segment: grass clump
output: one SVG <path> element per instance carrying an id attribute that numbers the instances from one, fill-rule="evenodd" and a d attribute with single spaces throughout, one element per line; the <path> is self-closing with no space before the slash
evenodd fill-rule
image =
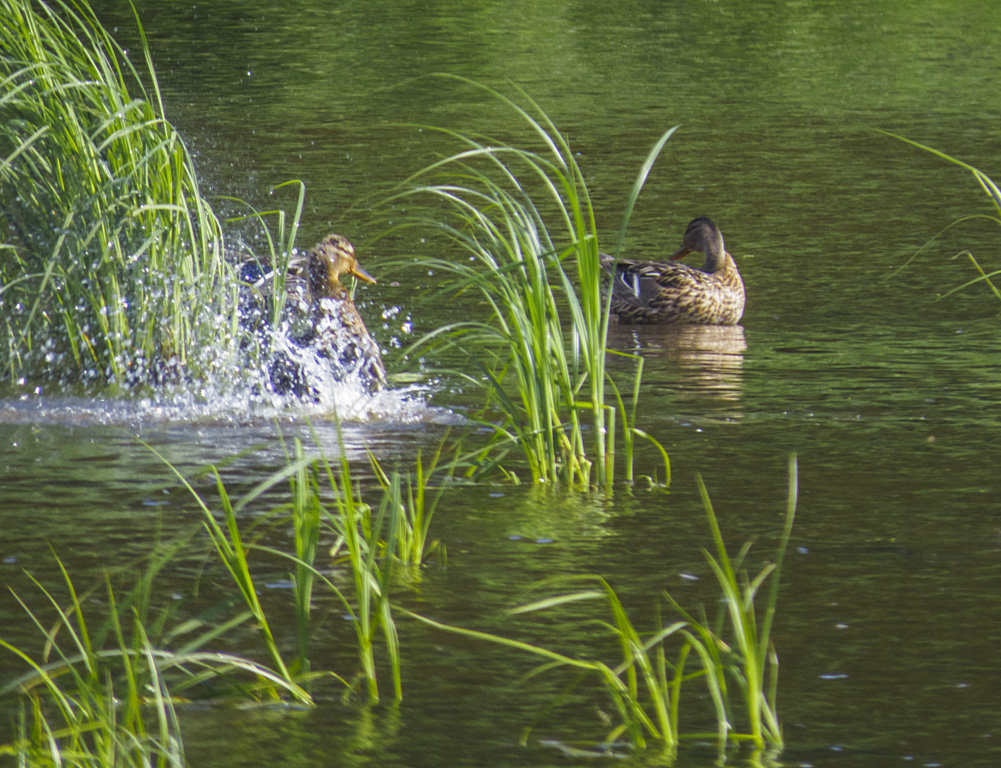
<path id="1" fill-rule="evenodd" d="M 202 349 L 224 350 L 238 332 L 236 281 L 225 259 L 220 222 L 200 191 L 194 164 L 185 144 L 166 117 L 143 28 L 140 65 L 134 63 L 84 3 L 71 0 L 0 0 L 0 241 L 4 241 L 0 270 L 0 377 L 56 377 L 63 380 L 122 383 L 167 377 L 177 368 L 197 372 L 208 365 L 196 352 Z"/>
<path id="2" fill-rule="evenodd" d="M 211 469 L 221 508 L 216 513 L 185 477 L 174 471 L 201 508 L 211 548 L 237 588 L 198 616 L 178 619 L 179 603 L 173 597 L 159 608 L 153 582 L 186 543 L 180 542 L 157 553 L 124 595 L 106 573 L 102 601 L 97 587 L 81 593 L 57 557 L 66 598 L 28 575 L 42 599 L 29 599 L 14 591 L 14 597 L 41 635 L 40 650 L 32 652 L 0 637 L 0 647 L 24 662 L 27 672 L 0 685 L 0 696 L 17 694 L 22 708 L 14 741 L 0 745 L 0 754 L 30 765 L 184 766 L 184 747 L 177 709 L 185 699 L 272 701 L 285 698 L 312 706 L 312 683 L 321 676 L 336 679 L 348 694 L 362 685 L 369 703 L 380 699 L 376 649 L 380 635 L 389 666 L 393 699 L 402 699 L 400 648 L 389 594 L 399 562 L 414 564 L 430 550 L 426 530 L 436 502 L 427 500 L 427 482 L 438 466 L 440 451 L 404 483 L 399 470 L 388 474 L 375 462 L 383 497 L 376 508 L 364 502 L 346 459 L 333 463 L 307 454 L 297 439 L 286 465 L 236 500 L 230 497 L 217 470 Z M 329 591 L 354 632 L 359 671 L 354 677 L 329 670 L 311 670 L 309 657 L 318 586 Z M 289 566 L 295 616 L 295 657 L 287 659 L 282 628 L 271 620 L 262 603 L 261 564 L 254 554 L 277 558 Z M 208 650 L 214 642 L 238 628 L 252 628 L 261 640 L 267 664 L 241 656 Z M 246 522 L 258 501 L 287 482 L 288 500 Z M 273 526 L 291 527 L 292 551 L 262 541 Z"/>
<path id="3" fill-rule="evenodd" d="M 415 567 L 424 563 L 435 553 L 443 565 L 447 559 L 446 549 L 441 542 L 430 538 L 430 525 L 438 502 L 445 488 L 441 485 L 433 498 L 429 498 L 428 492 L 431 479 L 438 469 L 445 443 L 443 441 L 438 447 L 430 461 L 426 466 L 419 451 L 413 472 L 401 473 L 397 468 L 388 473 L 374 455 L 370 454 L 370 462 L 383 491 L 382 505 L 390 505 L 393 511 L 391 516 L 398 521 L 394 526 L 396 539 L 394 548 L 401 565 Z M 458 449 L 447 469 L 446 477 L 453 477 L 460 459 Z"/>
<path id="4" fill-rule="evenodd" d="M 248 614 L 239 615 L 220 625 L 196 617 L 167 628 L 171 611 L 154 611 L 151 587 L 156 574 L 170 558 L 170 552 L 157 558 L 124 596 L 114 589 L 110 575 L 105 578 L 103 607 L 96 608 L 98 589 L 80 593 L 57 557 L 67 597 L 62 599 L 32 577 L 46 611 L 30 607 L 26 598 L 13 594 L 42 637 L 41 650 L 33 653 L 0 638 L 0 646 L 20 659 L 29 670 L 0 687 L 0 695 L 19 694 L 21 706 L 17 739 L 0 747 L 0 755 L 14 756 L 22 766 L 184 766 L 184 747 L 176 709 L 177 698 L 210 688 L 217 697 L 225 679 L 250 676 L 251 685 L 236 683 L 222 688 L 230 693 L 276 695 L 280 692 L 308 704 L 309 694 L 292 681 L 254 661 L 232 654 L 204 650 L 217 636 L 247 620 Z M 178 644 L 177 650 L 165 650 L 171 644 Z"/>
<path id="5" fill-rule="evenodd" d="M 422 258 L 420 266 L 451 275 L 454 293 L 473 291 L 485 301 L 491 315 L 487 320 L 456 323 L 433 331 L 421 343 L 442 342 L 459 346 L 468 354 L 474 368 L 461 374 L 487 390 L 487 406 L 500 416 L 490 422 L 498 441 L 522 449 L 533 482 L 557 482 L 570 487 L 610 486 L 615 476 L 617 423 L 625 434 L 627 480 L 632 478 L 632 438 L 646 435 L 634 425 L 635 402 L 628 408 L 607 368 L 608 278 L 600 269 L 598 230 L 589 191 L 570 144 L 543 110 L 525 95 L 526 107 L 485 86 L 478 86 L 510 107 L 544 146 L 539 153 L 482 137 L 437 129 L 456 140 L 463 148 L 410 177 L 388 203 L 415 207 L 401 226 L 437 231 L 446 244 L 469 258 Z M 651 151 L 632 189 L 618 239 L 619 248 L 629 215 L 653 163 L 674 129 L 665 133 Z M 638 377 L 635 386 L 626 389 L 638 396 Z"/>
<path id="6" fill-rule="evenodd" d="M 222 509 L 218 513 L 175 468 L 171 467 L 204 512 L 204 524 L 215 550 L 232 579 L 260 633 L 273 664 L 285 679 L 307 683 L 311 677 L 309 649 L 316 585 L 326 588 L 333 595 L 355 633 L 355 648 L 360 670 L 353 678 L 330 672 L 351 691 L 358 684 L 364 685 L 370 702 L 380 700 L 375 644 L 382 635 L 395 700 L 402 698 L 401 657 L 389 594 L 392 583 L 398 532 L 405 509 L 390 487 L 377 511 L 363 501 L 345 457 L 336 466 L 324 457 L 306 456 L 300 441 L 295 440 L 294 453 L 285 467 L 269 476 L 237 500 L 230 497 L 216 468 L 211 468 Z M 290 563 L 294 599 L 297 655 L 291 663 L 285 661 L 279 642 L 258 596 L 259 590 L 251 560 L 254 552 L 266 553 Z M 265 494 L 287 481 L 291 500 L 277 506 L 251 527 L 240 523 L 240 514 L 249 510 Z M 292 525 L 294 552 L 261 543 L 262 523 Z M 329 561 L 319 564 L 321 535 L 330 537 Z M 329 574 L 329 565 L 346 574 L 347 586 Z"/>

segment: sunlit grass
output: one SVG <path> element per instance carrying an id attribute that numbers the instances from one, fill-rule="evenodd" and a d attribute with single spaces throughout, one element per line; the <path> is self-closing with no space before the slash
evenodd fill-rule
<path id="1" fill-rule="evenodd" d="M 296 201 L 291 213 L 281 207 L 265 210 L 256 210 L 245 201 L 234 198 L 227 199 L 244 207 L 250 208 L 251 212 L 228 219 L 228 223 L 248 222 L 254 225 L 265 243 L 262 253 L 247 256 L 241 265 L 241 271 L 253 266 L 261 274 L 265 276 L 266 290 L 256 292 L 255 302 L 259 304 L 260 318 L 241 317 L 245 324 L 257 320 L 264 321 L 268 327 L 275 328 L 280 326 L 287 295 L 286 282 L 290 257 L 294 252 L 302 214 L 305 205 L 306 187 L 302 180 L 292 180 L 281 183 L 269 191 L 273 195 L 287 188 L 296 189 Z M 239 276 L 246 292 L 247 287 L 244 273 Z M 254 341 L 245 336 L 243 341 Z"/>
<path id="2" fill-rule="evenodd" d="M 773 559 L 752 578 L 742 569 L 752 543 L 746 543 L 734 558 L 729 555 L 703 480 L 698 478 L 700 492 L 712 534 L 715 552 L 703 551 L 721 590 L 729 627 L 728 642 L 720 643 L 703 622 L 697 622 L 668 594 L 669 601 L 700 635 L 713 660 L 707 671 L 717 669 L 719 689 L 725 690 L 724 674 L 736 682 L 748 727 L 747 732 L 730 734 L 731 739 L 750 741 L 757 749 L 781 749 L 784 743 L 777 710 L 778 658 L 770 637 L 777 603 L 782 566 L 794 524 L 798 494 L 798 469 L 795 455 L 790 458 L 788 473 L 788 492 L 784 523 Z M 767 583 L 768 589 L 763 601 L 756 602 L 759 592 Z"/>
<path id="3" fill-rule="evenodd" d="M 444 564 L 447 558 L 444 545 L 439 541 L 430 539 L 430 526 L 435 509 L 446 486 L 440 485 L 434 498 L 429 498 L 430 482 L 439 467 L 445 443 L 441 442 L 426 466 L 419 451 L 412 472 L 402 473 L 396 468 L 388 474 L 374 455 L 370 454 L 370 462 L 383 489 L 383 504 L 391 505 L 398 522 L 395 526 L 395 553 L 403 566 L 418 566 L 424 563 L 433 553 L 437 553 L 440 563 Z M 456 453 L 446 472 L 446 477 L 453 476 L 460 457 L 456 447 Z"/>
<path id="4" fill-rule="evenodd" d="M 32 765 L 184 766 L 184 747 L 176 709 L 183 698 L 271 700 L 287 697 L 311 706 L 310 685 L 321 676 L 340 681 L 347 695 L 361 684 L 370 703 L 380 700 L 376 642 L 381 638 L 395 700 L 402 699 L 401 655 L 390 598 L 397 563 L 419 564 L 430 550 L 427 526 L 436 503 L 428 498 L 428 481 L 438 468 L 440 450 L 427 465 L 418 458 L 416 473 L 405 481 L 397 469 L 387 475 L 379 465 L 381 500 L 375 508 L 365 503 L 346 459 L 332 463 L 322 457 L 308 456 L 297 439 L 285 465 L 236 499 L 230 497 L 216 468 L 209 469 L 218 499 L 218 511 L 174 468 L 175 472 L 200 507 L 210 546 L 235 586 L 236 602 L 227 594 L 201 616 L 178 618 L 175 599 L 160 607 L 153 586 L 157 576 L 188 542 L 181 541 L 157 554 L 122 598 L 106 575 L 102 609 L 95 588 L 81 594 L 58 558 L 66 598 L 60 599 L 52 589 L 31 577 L 40 599 L 14 594 L 29 620 L 39 629 L 41 651 L 24 650 L 0 636 L 0 647 L 16 656 L 28 670 L 0 687 L 0 695 L 19 694 L 22 707 L 18 737 L 0 750 Z M 310 669 L 309 646 L 316 629 L 313 619 L 317 587 L 332 594 L 354 633 L 359 672 L 355 675 Z M 261 600 L 263 572 L 272 578 L 274 559 L 289 566 L 295 615 L 296 656 L 289 661 L 284 651 L 287 632 L 272 622 Z M 269 666 L 239 655 L 208 650 L 212 644 L 231 631 L 248 625 L 259 635 Z M 263 536 L 277 526 L 291 527 L 291 550 L 263 541 Z M 259 502 L 288 485 L 288 500 L 261 511 Z M 252 682 L 221 685 L 226 678 L 249 678 Z"/>
<path id="5" fill-rule="evenodd" d="M 57 0 L 48 5 L 26 0 L 1 0 L 0 9 L 0 218 L 7 253 L 0 263 L 0 298 L 6 343 L 0 346 L 0 370 L 12 378 L 41 374 L 67 379 L 121 382 L 171 375 L 172 369 L 200 366 L 198 352 L 211 338 L 217 351 L 238 334 L 236 284 L 224 259 L 221 225 L 201 192 L 191 154 L 166 117 L 144 34 L 136 56 L 129 57 L 103 28 L 87 5 Z"/>
<path id="6" fill-rule="evenodd" d="M 401 661 L 398 638 L 390 601 L 397 534 L 405 510 L 398 498 L 386 494 L 376 513 L 362 499 L 345 457 L 337 463 L 305 454 L 299 440 L 294 441 L 294 454 L 285 466 L 264 479 L 238 499 L 232 501 L 216 468 L 212 469 L 221 508 L 218 513 L 178 470 L 169 465 L 197 502 L 204 515 L 204 523 L 214 547 L 255 622 L 274 666 L 286 679 L 306 683 L 311 671 L 308 652 L 316 586 L 327 588 L 349 618 L 355 634 L 355 648 L 361 672 L 354 679 L 365 685 L 369 701 L 380 700 L 375 643 L 381 634 L 389 667 L 394 699 L 402 698 Z M 286 661 L 261 601 L 251 560 L 254 552 L 270 554 L 291 563 L 298 654 L 293 664 Z M 266 520 L 292 523 L 294 552 L 260 543 L 258 530 L 248 539 L 240 519 L 263 495 L 285 483 L 289 483 L 290 501 L 269 511 Z M 347 569 L 348 586 L 338 583 L 319 562 L 321 535 L 330 537 L 329 564 Z M 352 689 L 351 675 L 328 672 Z"/>
<path id="7" fill-rule="evenodd" d="M 16 656 L 28 670 L 0 687 L 0 695 L 18 694 L 22 706 L 17 739 L 0 747 L 0 755 L 14 756 L 21 765 L 138 766 L 184 766 L 183 742 L 176 710 L 177 699 L 211 685 L 216 695 L 285 694 L 307 704 L 310 696 L 293 681 L 248 658 L 206 649 L 218 636 L 248 620 L 245 613 L 220 624 L 194 618 L 167 626 L 171 613 L 154 606 L 151 587 L 156 574 L 174 553 L 166 552 L 152 563 L 123 598 L 114 588 L 110 577 L 105 577 L 103 602 L 95 589 L 80 593 L 58 557 L 66 598 L 59 599 L 54 591 L 32 578 L 39 600 L 15 592 L 15 598 L 40 634 L 41 650 L 31 652 L 0 638 L 0 647 Z M 252 684 L 220 685 L 225 679 L 250 676 Z"/>
<path id="8" fill-rule="evenodd" d="M 140 45 L 130 57 L 106 31 L 86 3 L 56 0 L 48 5 L 28 0 L 0 0 L 0 246 L 0 378 L 124 385 L 206 379 L 223 372 L 225 382 L 256 353 L 255 339 L 241 323 L 239 274 L 226 251 L 222 225 L 203 193 L 191 154 L 165 113 L 149 48 L 137 17 Z M 264 311 L 273 325 L 281 313 L 288 254 L 292 252 L 304 203 L 302 182 L 286 182 L 300 189 L 293 211 L 255 211 L 236 220 L 256 219 L 266 244 L 263 271 L 272 282 Z"/>
<path id="9" fill-rule="evenodd" d="M 473 84 L 508 106 L 543 146 L 542 152 L 527 150 L 484 137 L 431 128 L 452 138 L 463 148 L 407 179 L 386 204 L 413 208 L 400 226 L 439 233 L 447 257 L 421 259 L 419 265 L 452 278 L 443 288 L 453 294 L 475 291 L 489 307 L 489 316 L 436 329 L 420 342 L 458 345 L 469 355 L 470 366 L 459 374 L 487 390 L 487 413 L 500 413 L 499 419 L 487 418 L 500 443 L 513 443 L 523 451 L 532 482 L 556 482 L 571 487 L 610 486 L 615 478 L 617 422 L 626 436 L 626 479 L 632 479 L 632 441 L 635 436 L 650 438 L 635 425 L 635 401 L 639 394 L 639 384 L 625 388 L 634 398 L 628 407 L 607 368 L 608 277 L 600 268 L 598 230 L 589 191 L 569 142 L 542 109 L 523 93 L 525 106 L 485 86 Z M 642 167 L 628 200 L 616 248 L 620 245 L 630 213 L 651 168 L 674 129 L 669 130 L 655 144 Z M 667 479 L 670 467 L 662 450 Z"/>

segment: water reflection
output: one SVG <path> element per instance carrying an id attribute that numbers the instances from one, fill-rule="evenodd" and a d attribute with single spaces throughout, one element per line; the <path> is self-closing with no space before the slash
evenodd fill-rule
<path id="1" fill-rule="evenodd" d="M 670 325 L 637 327 L 614 325 L 609 329 L 609 348 L 632 352 L 648 359 L 657 358 L 672 364 L 678 378 L 677 385 L 680 390 L 694 391 L 720 401 L 736 402 L 741 400 L 744 356 L 747 346 L 743 326 Z"/>

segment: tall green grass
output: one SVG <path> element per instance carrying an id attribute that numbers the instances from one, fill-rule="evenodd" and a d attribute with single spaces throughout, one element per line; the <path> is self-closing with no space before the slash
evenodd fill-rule
<path id="1" fill-rule="evenodd" d="M 209 364 L 197 353 L 209 348 L 221 355 L 238 333 L 237 284 L 225 259 L 221 224 L 201 192 L 191 154 L 166 116 L 146 39 L 140 24 L 141 45 L 131 58 L 106 31 L 86 3 L 69 0 L 0 0 L 0 238 L 5 244 L 0 266 L 0 377 L 48 376 L 61 379 L 119 383 L 173 376 L 182 368 L 197 373 Z"/>
<path id="2" fill-rule="evenodd" d="M 216 467 L 211 468 L 220 504 L 218 513 L 178 470 L 164 460 L 192 495 L 204 514 L 204 524 L 216 551 L 255 622 L 275 668 L 285 679 L 307 683 L 311 673 L 308 653 L 316 586 L 328 589 L 349 619 L 355 634 L 354 646 L 360 669 L 354 676 L 329 672 L 351 690 L 358 684 L 364 685 L 370 702 L 378 701 L 381 697 L 376 652 L 380 635 L 386 653 L 394 699 L 402 698 L 400 649 L 390 598 L 398 534 L 405 510 L 398 497 L 386 493 L 376 512 L 362 498 L 345 457 L 335 465 L 324 457 L 307 456 L 298 440 L 294 441 L 294 454 L 284 467 L 265 478 L 238 499 L 231 499 Z M 281 645 L 259 597 L 258 581 L 253 563 L 255 552 L 279 558 L 291 565 L 295 617 L 297 657 L 289 664 L 282 653 Z M 261 497 L 287 481 L 291 500 L 268 511 L 264 518 L 272 523 L 292 525 L 294 552 L 259 542 L 264 529 L 241 521 L 242 514 L 254 509 Z M 322 536 L 329 538 L 329 564 L 346 573 L 347 586 L 327 572 L 328 563 L 319 563 Z"/>
<path id="3" fill-rule="evenodd" d="M 880 132 L 921 149 L 962 168 L 969 172 L 990 201 L 994 211 L 993 215 L 977 214 L 968 216 L 952 222 L 927 243 L 904 264 L 901 269 L 907 266 L 932 242 L 947 231 L 960 224 L 977 219 L 985 219 L 1001 226 L 1001 189 L 987 174 L 973 166 L 934 148 L 887 131 Z M 1001 303 L 1001 290 L 992 279 L 1001 276 L 1001 268 L 988 270 L 983 267 L 971 251 L 967 250 L 960 255 L 966 255 L 972 263 L 979 276 L 945 293 L 943 297 L 977 284 L 984 283 L 995 297 Z"/>
<path id="4" fill-rule="evenodd" d="M 441 542 L 430 538 L 430 527 L 435 509 L 446 487 L 442 484 L 433 498 L 429 498 L 429 486 L 431 479 L 439 468 L 445 443 L 441 442 L 429 462 L 425 464 L 419 451 L 413 472 L 405 472 L 395 469 L 388 473 L 374 455 L 370 454 L 370 462 L 383 491 L 382 504 L 391 506 L 392 515 L 398 521 L 395 525 L 395 553 L 402 565 L 413 567 L 422 565 L 433 553 L 437 553 L 442 565 L 447 559 L 446 550 Z M 447 468 L 445 477 L 453 477 L 460 458 L 457 449 L 452 461 Z"/>
<path id="5" fill-rule="evenodd" d="M 490 421 L 498 440 L 521 447 L 533 482 L 557 482 L 571 487 L 608 486 L 615 480 L 617 429 L 622 427 L 628 448 L 627 479 L 632 477 L 632 438 L 647 435 L 637 428 L 624 401 L 607 367 L 608 277 L 599 266 L 599 233 L 588 187 L 569 141 L 535 102 L 522 92 L 523 105 L 488 87 L 472 84 L 507 105 L 542 145 L 541 152 L 523 149 L 485 137 L 432 128 L 456 140 L 462 149 L 409 177 L 385 204 L 410 210 L 400 226 L 439 233 L 449 256 L 422 259 L 419 265 L 451 276 L 450 292 L 474 291 L 489 307 L 489 318 L 447 325 L 430 333 L 421 343 L 442 342 L 459 346 L 469 355 L 470 366 L 462 375 L 487 389 L 488 407 L 500 416 Z M 620 248 L 631 210 L 651 168 L 674 129 L 670 129 L 654 145 L 633 185 L 615 247 Z M 639 385 L 624 388 L 638 397 Z"/>
<path id="6" fill-rule="evenodd" d="M 219 502 L 217 512 L 180 472 L 168 464 L 201 508 L 209 545 L 235 585 L 235 599 L 229 593 L 197 616 L 180 616 L 176 599 L 164 600 L 153 586 L 157 577 L 190 542 L 183 539 L 151 556 L 148 567 L 123 592 L 109 573 L 104 577 L 103 602 L 96 587 L 81 593 L 58 557 L 64 596 L 29 575 L 38 596 L 13 595 L 40 634 L 39 651 L 17 646 L 0 634 L 0 646 L 24 664 L 26 672 L 0 684 L 0 696 L 19 695 L 21 711 L 15 740 L 0 746 L 0 753 L 29 765 L 184 766 L 184 745 L 176 708 L 184 698 L 268 701 L 287 697 L 305 705 L 312 705 L 311 683 L 323 676 L 343 683 L 346 696 L 361 685 L 369 702 L 380 700 L 378 651 L 380 637 L 394 700 L 402 699 L 401 655 L 390 597 L 396 564 L 416 565 L 430 551 L 427 526 L 436 501 L 428 499 L 427 482 L 438 466 L 440 450 L 427 465 L 418 459 L 416 473 L 404 481 L 398 469 L 388 474 L 373 460 L 382 492 L 377 507 L 366 504 L 346 459 L 335 462 L 307 454 L 297 439 L 284 465 L 237 499 L 230 497 L 216 468 L 210 468 Z M 310 667 L 309 644 L 316 631 L 317 587 L 334 596 L 338 611 L 351 619 L 336 626 L 352 627 L 359 671 L 354 675 Z M 275 560 L 289 568 L 295 619 L 295 658 L 287 658 L 287 629 L 274 622 L 261 600 L 263 574 L 273 578 Z M 237 628 L 256 631 L 269 663 L 211 650 L 211 646 Z M 291 531 L 291 549 L 264 540 L 277 527 Z M 287 483 L 287 500 L 263 510 L 261 502 Z"/>

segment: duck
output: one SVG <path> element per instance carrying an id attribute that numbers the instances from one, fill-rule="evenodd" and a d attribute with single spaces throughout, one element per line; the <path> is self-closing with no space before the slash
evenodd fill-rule
<path id="1" fill-rule="evenodd" d="M 386 372 L 379 347 L 369 332 L 349 291 L 340 281 L 342 275 L 348 274 L 366 283 L 375 284 L 376 280 L 358 264 L 353 245 L 343 235 L 331 234 L 309 251 L 306 264 L 308 302 L 312 315 L 306 335 L 296 340 L 314 348 L 320 356 L 337 363 L 345 374 L 358 374 L 369 387 L 381 388 L 386 382 Z"/>
<path id="2" fill-rule="evenodd" d="M 374 392 L 386 386 L 386 371 L 378 345 L 369 332 L 348 289 L 341 282 L 341 276 L 350 275 L 372 285 L 377 281 L 359 265 L 353 245 L 344 235 L 329 234 L 305 254 L 289 263 L 284 279 L 285 301 L 281 319 L 285 337 L 275 343 L 274 354 L 269 367 L 270 386 L 278 394 L 291 394 L 301 398 L 317 395 L 316 387 L 309 379 L 313 361 L 329 368 L 336 382 L 356 377 L 367 391 Z M 242 273 L 243 278 L 254 277 L 253 286 L 265 290 L 273 283 L 271 274 L 258 275 L 246 267 Z"/>
<path id="3" fill-rule="evenodd" d="M 745 290 L 743 281 L 732 255 L 726 251 L 721 231 L 712 219 L 702 216 L 691 221 L 685 230 L 682 246 L 669 257 L 670 261 L 647 261 L 624 258 L 617 259 L 607 254 L 600 254 L 601 267 L 612 276 L 611 312 L 621 324 L 655 324 L 682 323 L 702 325 L 737 325 L 742 317 L 745 305 Z M 704 257 L 703 266 L 696 268 L 676 261 L 692 253 L 701 253 Z"/>

